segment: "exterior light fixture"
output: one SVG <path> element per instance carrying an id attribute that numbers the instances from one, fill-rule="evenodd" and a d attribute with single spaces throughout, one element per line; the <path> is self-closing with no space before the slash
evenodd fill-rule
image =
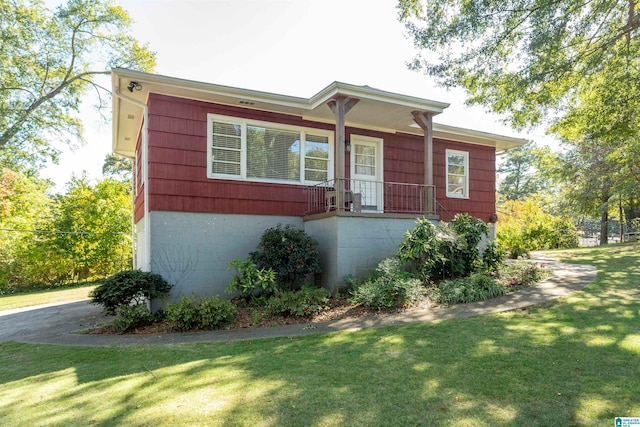
<path id="1" fill-rule="evenodd" d="M 142 88 L 141 84 L 137 83 L 139 82 L 131 81 L 127 87 L 128 91 L 132 93 L 133 93 L 134 89 L 139 92 Z"/>

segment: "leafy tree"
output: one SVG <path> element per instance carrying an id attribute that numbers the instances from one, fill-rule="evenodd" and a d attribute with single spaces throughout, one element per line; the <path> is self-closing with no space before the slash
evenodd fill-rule
<path id="1" fill-rule="evenodd" d="M 400 20 L 405 24 L 417 47 L 429 51 L 415 58 L 412 64 L 413 69 L 421 69 L 444 85 L 463 87 L 469 94 L 468 103 L 488 106 L 495 112 L 507 115 L 514 127 L 537 125 L 544 121 L 553 124 L 552 131 L 561 137 L 569 147 L 562 159 L 566 165 L 559 175 L 565 179 L 573 207 L 580 213 L 592 215 L 596 212 L 602 217 L 602 240 L 607 241 L 606 221 L 614 195 L 620 200 L 637 200 L 638 176 L 640 169 L 640 133 L 638 115 L 640 108 L 640 42 L 638 38 L 640 23 L 640 7 L 636 0 L 594 0 L 586 2 L 576 2 L 565 0 L 515 0 L 497 1 L 399 0 Z"/>
<path id="2" fill-rule="evenodd" d="M 55 216 L 54 223 L 55 230 L 64 232 L 56 234 L 55 241 L 56 246 L 65 252 L 72 263 L 74 279 L 82 280 L 96 276 L 105 276 L 121 270 L 130 265 L 131 249 L 130 230 L 131 226 L 130 211 L 130 190 L 128 184 L 116 180 L 106 179 L 98 182 L 95 186 L 90 184 L 86 176 L 74 177 L 67 185 L 66 193 L 58 198 L 57 207 L 58 211 Z"/>
<path id="3" fill-rule="evenodd" d="M 154 69 L 155 55 L 129 35 L 131 20 L 125 11 L 108 0 L 71 0 L 51 11 L 39 0 L 0 0 L 0 70 L 2 77 L 0 84 L 0 164 L 16 167 L 34 167 L 49 159 L 56 159 L 57 152 L 53 142 L 82 140 L 82 125 L 77 115 L 82 98 L 91 90 L 95 90 L 101 107 L 109 100 L 102 97 L 108 93 L 99 83 L 99 75 L 109 75 L 111 67 L 131 68 L 147 71 Z"/>
<path id="4" fill-rule="evenodd" d="M 594 0 L 586 2 L 577 2 L 569 0 L 489 0 L 485 1 L 449 0 L 399 0 L 399 16 L 418 48 L 428 50 L 427 55 L 419 55 L 412 63 L 413 69 L 421 69 L 446 86 L 460 86 L 469 92 L 469 103 L 490 106 L 495 112 L 509 114 L 514 126 L 540 123 L 549 109 L 562 108 L 576 86 L 589 84 L 589 80 L 601 72 L 603 65 L 616 60 L 618 54 L 624 50 L 626 57 L 636 61 L 640 52 L 637 37 L 640 24 L 640 9 L 635 0 Z"/>
<path id="5" fill-rule="evenodd" d="M 544 173 L 553 156 L 551 155 L 549 147 L 537 147 L 532 141 L 526 144 L 508 151 L 498 167 L 497 172 L 503 175 L 499 185 L 499 195 L 502 200 L 524 200 L 531 196 L 540 192 L 549 186 L 549 180 Z"/>
<path id="6" fill-rule="evenodd" d="M 619 211 L 623 211 L 623 203 L 632 208 L 639 194 L 640 178 L 640 118 L 637 113 L 640 108 L 640 69 L 627 61 L 624 54 L 604 66 L 600 75 L 592 81 L 590 86 L 581 86 L 575 96 L 578 100 L 561 119 L 552 126 L 551 130 L 561 138 L 567 148 L 559 174 L 569 183 L 567 193 L 580 213 L 601 218 L 601 245 L 607 242 L 608 231 L 607 226 L 609 213 L 617 198 Z M 619 221 L 623 222 L 622 213 Z"/>
<path id="7" fill-rule="evenodd" d="M 132 161 L 126 157 L 122 157 L 114 153 L 110 153 L 105 158 L 102 170 L 104 177 L 123 181 L 130 182 L 132 170 Z"/>
<path id="8" fill-rule="evenodd" d="M 48 192 L 51 186 L 49 182 L 4 167 L 0 173 L 0 294 L 14 291 L 21 288 L 56 282 L 66 274 L 65 269 L 66 263 L 64 254 L 51 245 L 51 229 L 52 203 Z"/>

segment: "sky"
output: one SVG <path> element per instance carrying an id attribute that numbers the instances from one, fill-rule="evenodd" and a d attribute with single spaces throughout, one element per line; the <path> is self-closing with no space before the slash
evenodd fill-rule
<path id="1" fill-rule="evenodd" d="M 395 0 L 115 0 L 127 11 L 134 22 L 132 34 L 137 40 L 148 45 L 157 55 L 156 73 L 168 76 L 301 97 L 310 97 L 334 81 L 369 86 L 387 91 L 450 103 L 450 107 L 434 118 L 433 122 L 539 141 L 549 140 L 542 131 L 519 133 L 501 123 L 501 117 L 488 112 L 482 107 L 465 107 L 465 93 L 460 90 L 447 90 L 436 85 L 433 79 L 419 72 L 409 70 L 406 64 L 414 58 L 417 52 L 397 17 Z M 104 157 L 111 151 L 111 124 L 103 122 L 88 101 L 82 111 L 86 145 L 74 150 L 65 149 L 58 165 L 47 168 L 42 175 L 56 182 L 56 191 L 63 191 L 65 182 L 74 174 L 79 175 L 84 170 L 91 179 L 100 179 Z M 48 4 L 54 5 L 60 1 L 50 0 Z"/>

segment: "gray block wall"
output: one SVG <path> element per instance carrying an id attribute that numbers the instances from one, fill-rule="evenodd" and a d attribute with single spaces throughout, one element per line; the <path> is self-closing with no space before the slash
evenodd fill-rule
<path id="1" fill-rule="evenodd" d="M 318 241 L 322 268 L 321 286 L 331 289 L 339 287 L 347 276 L 363 278 L 373 270 L 381 260 L 395 254 L 407 231 L 416 227 L 415 218 L 353 217 L 332 216 L 305 221 L 301 217 L 249 215 L 217 214 L 153 211 L 150 215 L 151 243 L 151 270 L 162 275 L 175 286 L 168 300 L 175 301 L 186 295 L 227 296 L 225 291 L 234 275 L 234 270 L 227 270 L 228 262 L 239 258 L 246 259 L 249 253 L 255 249 L 264 231 L 279 224 L 301 228 Z M 140 250 L 143 234 L 144 230 L 139 228 L 138 243 Z M 495 227 L 491 225 L 489 240 L 495 238 Z M 484 248 L 486 240 L 479 245 Z"/>
<path id="2" fill-rule="evenodd" d="M 323 269 L 322 280 L 322 286 L 329 288 L 337 288 L 347 276 L 362 278 L 374 269 L 380 261 L 395 254 L 404 237 L 405 232 L 416 227 L 415 219 L 371 217 L 350 217 L 333 216 L 306 221 L 304 230 L 318 241 Z"/>
<path id="3" fill-rule="evenodd" d="M 255 250 L 264 231 L 279 224 L 285 225 L 289 224 L 303 229 L 302 219 L 298 217 L 250 215 L 216 214 L 152 211 L 150 214 L 151 244 L 151 270 L 162 275 L 167 280 L 174 285 L 170 295 L 170 301 L 177 301 L 181 296 L 194 294 L 206 296 L 218 295 L 222 297 L 227 296 L 225 292 L 234 274 L 234 270 L 227 270 L 228 262 L 238 258 L 246 259 L 251 251 Z"/>

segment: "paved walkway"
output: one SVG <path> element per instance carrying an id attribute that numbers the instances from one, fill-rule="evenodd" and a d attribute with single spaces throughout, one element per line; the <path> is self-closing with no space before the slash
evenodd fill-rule
<path id="1" fill-rule="evenodd" d="M 323 323 L 301 324 L 260 328 L 253 328 L 187 333 L 175 333 L 140 335 L 91 335 L 74 332 L 88 329 L 108 322 L 112 318 L 102 315 L 101 308 L 86 301 L 30 307 L 0 312 L 0 341 L 13 341 L 31 343 L 95 346 L 159 345 L 204 342 L 216 342 L 297 336 L 338 331 L 353 331 L 367 328 L 410 324 L 475 316 L 523 308 L 558 298 L 580 290 L 595 279 L 597 271 L 593 266 L 583 265 L 563 264 L 541 254 L 535 254 L 535 262 L 545 262 L 546 267 L 555 270 L 553 275 L 537 285 L 489 300 L 446 307 L 416 309 L 396 314 L 333 321 Z"/>

